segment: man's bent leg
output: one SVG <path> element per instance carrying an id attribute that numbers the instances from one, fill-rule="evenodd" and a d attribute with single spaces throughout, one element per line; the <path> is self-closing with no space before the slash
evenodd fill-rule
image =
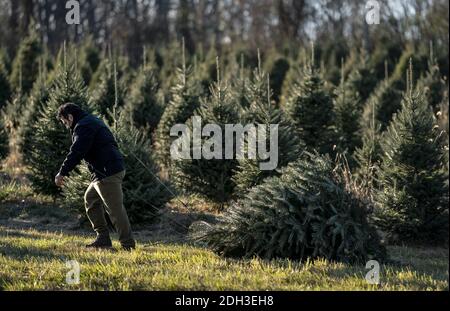
<path id="1" fill-rule="evenodd" d="M 119 240 L 123 247 L 135 247 L 135 242 L 132 234 L 130 222 L 123 204 L 123 199 L 122 182 L 125 175 L 125 170 L 119 173 L 108 177 L 100 181 L 95 183 L 95 188 L 106 206 L 106 210 L 110 216 L 111 220 L 119 234 Z"/>
<path id="2" fill-rule="evenodd" d="M 92 227 L 98 236 L 109 236 L 108 226 L 105 218 L 103 205 L 102 200 L 95 188 L 92 182 L 88 187 L 85 193 L 84 197 L 86 212 L 87 216 L 91 223 Z"/>

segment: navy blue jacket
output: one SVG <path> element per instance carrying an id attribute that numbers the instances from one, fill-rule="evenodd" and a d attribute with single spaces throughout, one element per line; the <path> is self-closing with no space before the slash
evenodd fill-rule
<path id="1" fill-rule="evenodd" d="M 102 120 L 90 114 L 84 113 L 73 122 L 72 131 L 72 145 L 69 152 L 60 169 L 59 173 L 63 176 L 68 176 L 71 171 L 84 159 L 87 163 L 92 176 L 92 181 L 98 181 L 112 175 L 119 173 L 125 169 L 123 157 L 119 150 L 118 145 L 112 133 Z"/>

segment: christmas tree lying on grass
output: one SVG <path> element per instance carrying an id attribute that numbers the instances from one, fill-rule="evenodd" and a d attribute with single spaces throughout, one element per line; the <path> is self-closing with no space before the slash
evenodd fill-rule
<path id="1" fill-rule="evenodd" d="M 381 147 L 383 151 L 382 163 L 378 175 L 380 187 L 376 194 L 376 200 L 378 207 L 375 214 L 377 223 L 388 235 L 393 241 L 448 241 L 448 189 L 447 178 L 444 167 L 445 158 L 443 140 L 443 133 L 439 131 L 431 107 L 426 100 L 423 94 L 423 89 L 419 88 L 414 92 L 412 82 L 412 64 L 408 76 L 408 90 L 402 102 L 402 109 L 394 118 L 381 143 Z"/>
<path id="2" fill-rule="evenodd" d="M 171 175 L 174 182 L 183 192 L 200 194 L 211 200 L 220 204 L 223 204 L 229 200 L 232 194 L 235 185 L 232 179 L 232 174 L 238 162 L 234 159 L 225 159 L 226 150 L 225 143 L 225 126 L 228 124 L 237 124 L 239 120 L 239 108 L 233 99 L 226 83 L 220 80 L 219 66 L 217 61 L 217 72 L 218 81 L 211 86 L 211 98 L 203 98 L 200 108 L 196 111 L 195 116 L 200 118 L 202 124 L 214 124 L 215 128 L 214 132 L 208 133 L 210 136 L 199 141 L 203 147 L 203 153 L 200 159 L 181 159 L 173 161 L 173 171 Z M 192 143 L 188 141 L 190 148 L 190 154 L 193 155 L 197 152 L 202 152 L 200 148 L 195 150 Z M 193 121 L 192 119 L 186 123 L 193 134 Z"/>
<path id="3" fill-rule="evenodd" d="M 71 138 L 69 132 L 56 117 L 57 109 L 63 104 L 69 102 L 75 103 L 85 110 L 89 110 L 88 97 L 86 88 L 79 74 L 77 74 L 73 65 L 65 64 L 59 67 L 49 99 L 42 109 L 34 126 L 34 131 L 27 144 L 23 147 L 30 151 L 25 161 L 28 165 L 30 169 L 30 178 L 33 188 L 40 193 L 55 196 L 61 192 L 54 183 L 54 177 L 57 173 L 69 150 L 71 143 Z"/>
<path id="4" fill-rule="evenodd" d="M 314 154 L 305 153 L 302 158 L 290 164 L 282 170 L 282 177 L 272 177 L 267 179 L 260 185 L 252 189 L 246 196 L 227 209 L 214 225 L 199 221 L 191 226 L 192 240 L 209 247 L 220 254 L 226 256 L 251 258 L 256 255 L 268 259 L 277 258 L 286 258 L 302 260 L 309 258 L 322 258 L 347 262 L 363 262 L 372 259 L 381 261 L 385 259 L 385 251 L 374 228 L 367 223 L 366 202 L 351 191 L 329 158 Z"/>
<path id="5" fill-rule="evenodd" d="M 121 114 L 115 116 L 112 112 L 110 118 L 114 120 L 111 129 L 118 143 L 120 150 L 124 156 L 126 171 L 126 175 L 123 182 L 124 204 L 131 222 L 136 223 L 154 220 L 153 219 L 158 215 L 158 211 L 162 209 L 172 196 L 170 186 L 165 180 L 160 180 L 158 175 L 159 171 L 154 161 L 152 153 L 149 139 L 130 123 L 128 119 Z M 63 190 L 64 200 L 64 204 L 71 209 L 76 209 L 84 216 L 84 193 L 90 181 L 90 174 L 86 166 L 87 165 L 81 164 L 78 172 L 73 172 L 66 182 Z"/>

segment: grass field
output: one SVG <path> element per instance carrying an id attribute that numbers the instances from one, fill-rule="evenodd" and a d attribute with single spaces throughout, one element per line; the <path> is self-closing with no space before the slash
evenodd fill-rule
<path id="1" fill-rule="evenodd" d="M 76 217 L 54 205 L 48 198 L 35 197 L 26 185 L 14 182 L 4 182 L 0 187 L 0 290 L 448 290 L 448 248 L 389 246 L 390 257 L 399 263 L 395 265 L 381 266 L 380 285 L 369 285 L 364 277 L 369 270 L 362 266 L 355 266 L 318 260 L 301 263 L 287 260 L 266 261 L 261 259 L 237 260 L 222 258 L 208 250 L 193 246 L 186 241 L 184 232 L 175 228 L 184 219 L 179 215 L 176 221 L 169 221 L 168 217 L 176 217 L 174 212 L 152 227 L 136 228 L 138 247 L 133 253 L 120 250 L 118 243 L 114 242 L 115 250 L 94 251 L 85 249 L 84 245 L 92 240 L 92 234 L 87 228 L 79 228 Z M 66 265 L 66 261 L 76 260 L 80 267 L 80 283 L 75 285 L 66 284 L 66 276 L 70 269 Z"/>

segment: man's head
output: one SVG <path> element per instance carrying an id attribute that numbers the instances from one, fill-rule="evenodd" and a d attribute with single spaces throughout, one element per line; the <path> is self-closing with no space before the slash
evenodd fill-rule
<path id="1" fill-rule="evenodd" d="M 65 127 L 69 129 L 73 126 L 75 121 L 83 112 L 83 110 L 77 105 L 73 103 L 66 103 L 58 108 L 57 117 L 65 126 Z"/>

